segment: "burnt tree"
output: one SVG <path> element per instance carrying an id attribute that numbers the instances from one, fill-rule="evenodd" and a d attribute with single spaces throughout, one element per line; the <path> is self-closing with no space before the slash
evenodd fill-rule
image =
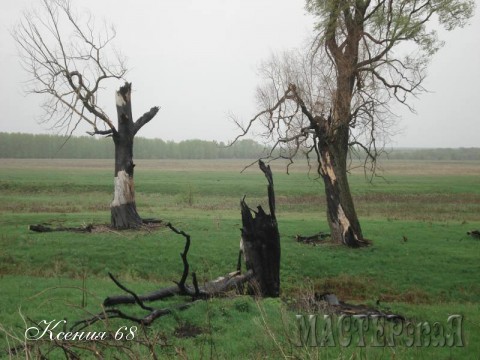
<path id="1" fill-rule="evenodd" d="M 134 228 L 142 224 L 142 220 L 137 211 L 135 203 L 134 178 L 133 145 L 135 135 L 143 126 L 153 118 L 158 111 L 156 106 L 133 123 L 131 99 L 131 83 L 126 83 L 116 92 L 116 101 L 118 124 L 116 131 L 112 131 L 112 136 L 115 146 L 114 198 L 111 204 L 111 223 L 114 228 Z"/>
<path id="2" fill-rule="evenodd" d="M 249 286 L 249 293 L 257 294 L 263 297 L 278 297 L 280 292 L 280 259 L 281 255 L 280 242 L 280 237 L 275 212 L 275 199 L 272 173 L 270 167 L 259 161 L 259 165 L 268 182 L 268 197 L 270 214 L 267 214 L 261 206 L 258 206 L 256 211 L 251 210 L 246 203 L 244 198 L 241 202 L 242 225 L 241 234 L 241 243 L 240 247 L 244 257 L 247 270 L 253 270 L 253 278 Z"/>
<path id="3" fill-rule="evenodd" d="M 26 13 L 12 32 L 14 38 L 17 43 L 22 64 L 31 76 L 28 92 L 44 96 L 45 121 L 55 129 L 64 131 L 70 136 L 81 123 L 90 128 L 88 134 L 112 137 L 115 149 L 114 196 L 111 205 L 111 225 L 116 229 L 137 228 L 142 222 L 135 205 L 133 148 L 134 138 L 138 131 L 156 115 L 160 108 L 154 106 L 135 121 L 132 114 L 131 93 L 131 83 L 125 82 L 116 93 L 117 127 L 100 105 L 101 90 L 108 86 L 110 80 L 123 81 L 127 71 L 124 58 L 111 46 L 116 34 L 114 28 L 103 28 L 97 31 L 93 17 L 88 14 L 83 18 L 76 15 L 68 0 L 43 0 L 41 9 Z"/>

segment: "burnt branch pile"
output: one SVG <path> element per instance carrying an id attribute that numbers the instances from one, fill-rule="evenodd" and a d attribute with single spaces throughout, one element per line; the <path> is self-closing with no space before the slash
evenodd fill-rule
<path id="1" fill-rule="evenodd" d="M 205 300 L 212 297 L 224 296 L 230 291 L 239 289 L 241 284 L 246 282 L 252 278 L 253 271 L 248 271 L 242 275 L 240 271 L 235 271 L 208 282 L 202 286 L 199 286 L 195 272 L 191 273 L 191 284 L 187 284 L 187 280 L 190 274 L 190 268 L 187 257 L 191 242 L 190 235 L 174 227 L 170 222 L 165 225 L 175 233 L 184 237 L 185 241 L 184 250 L 180 255 L 183 265 L 183 271 L 180 280 L 172 286 L 160 289 L 149 294 L 141 295 L 123 285 L 113 274 L 109 273 L 109 278 L 121 289 L 128 295 L 109 296 L 103 301 L 104 310 L 90 318 L 78 321 L 72 325 L 71 330 L 79 331 L 96 322 L 106 319 L 119 318 L 127 320 L 143 325 L 149 325 L 155 320 L 163 316 L 168 315 L 175 311 L 185 310 L 199 300 Z M 174 296 L 182 296 L 188 298 L 185 301 L 171 307 L 159 308 L 145 304 L 155 301 L 163 300 Z M 116 307 L 119 305 L 128 305 L 127 304 L 136 305 L 146 312 L 143 317 L 133 316 L 122 310 Z"/>

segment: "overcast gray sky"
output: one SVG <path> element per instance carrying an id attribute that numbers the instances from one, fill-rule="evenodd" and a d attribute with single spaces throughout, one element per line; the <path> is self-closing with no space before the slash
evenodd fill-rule
<path id="1" fill-rule="evenodd" d="M 156 104 L 162 108 L 156 117 L 140 131 L 139 136 L 178 141 L 191 138 L 225 141 L 232 140 L 239 131 L 227 116 L 230 112 L 245 120 L 256 112 L 254 96 L 259 81 L 256 70 L 260 62 L 274 52 L 300 46 L 313 30 L 313 20 L 304 11 L 304 0 L 139 0 L 132 1 L 108 0 L 72 0 L 78 8 L 88 8 L 96 17 L 114 24 L 117 30 L 117 45 L 128 59 L 129 73 L 126 78 L 133 83 L 133 111 L 136 118 Z M 467 28 L 439 33 L 446 44 L 433 59 L 425 85 L 430 91 L 412 102 L 417 111 L 416 115 L 399 109 L 401 133 L 392 138 L 392 146 L 409 147 L 480 147 L 480 89 L 480 15 L 476 14 Z M 2 74 L 0 85 L 1 112 L 0 119 L 0 132 L 52 133 L 47 126 L 38 124 L 41 113 L 40 99 L 33 95 L 24 96 L 22 82 L 29 78 L 20 67 L 14 43 L 9 33 L 12 26 L 21 16 L 22 9 L 40 5 L 40 0 L 3 1 L 0 16 L 0 67 Z M 104 96 L 107 111 L 115 118 L 114 88 Z M 75 133 L 84 135 L 84 128 Z"/>

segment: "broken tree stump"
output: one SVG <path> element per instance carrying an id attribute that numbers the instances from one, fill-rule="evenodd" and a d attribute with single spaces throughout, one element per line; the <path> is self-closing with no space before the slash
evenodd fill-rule
<path id="1" fill-rule="evenodd" d="M 242 225 L 240 250 L 243 254 L 247 270 L 253 270 L 253 277 L 249 283 L 248 292 L 252 294 L 256 294 L 263 297 L 278 297 L 280 292 L 280 237 L 275 212 L 275 201 L 272 172 L 270 166 L 266 166 L 260 159 L 259 166 L 267 179 L 268 183 L 268 195 L 270 214 L 266 213 L 261 206 L 257 206 L 257 211 L 250 209 L 246 203 L 244 197 L 241 202 Z"/>

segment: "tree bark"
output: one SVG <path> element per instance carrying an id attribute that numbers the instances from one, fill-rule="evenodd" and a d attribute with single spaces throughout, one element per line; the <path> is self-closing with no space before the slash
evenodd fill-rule
<path id="1" fill-rule="evenodd" d="M 327 218 L 333 241 L 351 247 L 358 247 L 367 245 L 368 243 L 363 237 L 360 225 L 351 194 L 346 171 L 341 164 L 338 164 L 333 152 L 328 149 L 324 149 L 321 153 L 322 161 L 322 178 L 324 182 L 327 202 Z"/>
<path id="2" fill-rule="evenodd" d="M 264 173 L 268 181 L 268 194 L 270 214 L 265 213 L 262 207 L 258 206 L 254 216 L 244 200 L 241 201 L 242 225 L 241 234 L 241 251 L 243 252 L 247 270 L 253 270 L 253 276 L 249 286 L 248 293 L 255 294 L 264 297 L 278 297 L 280 293 L 280 237 L 275 212 L 275 201 L 272 174 L 269 166 L 265 166 L 263 162 L 259 161 L 260 168 Z"/>
<path id="3" fill-rule="evenodd" d="M 318 151 L 320 158 L 320 174 L 324 182 L 327 204 L 327 219 L 331 233 L 332 241 L 354 248 L 368 245 L 368 241 L 364 239 L 352 197 L 348 180 L 347 171 L 348 141 L 348 124 L 341 125 L 336 129 L 331 129 L 332 123 L 332 119 L 330 115 L 328 119 L 319 119 L 320 122 L 317 133 L 318 137 Z M 331 135 L 334 131 L 334 142 Z"/>
<path id="4" fill-rule="evenodd" d="M 137 211 L 135 201 L 134 179 L 133 144 L 135 133 L 135 125 L 132 118 L 131 97 L 131 83 L 127 83 L 116 92 L 116 102 L 118 121 L 117 131 L 112 134 L 115 148 L 114 197 L 111 206 L 111 226 L 117 229 L 137 228 L 143 223 Z"/>

